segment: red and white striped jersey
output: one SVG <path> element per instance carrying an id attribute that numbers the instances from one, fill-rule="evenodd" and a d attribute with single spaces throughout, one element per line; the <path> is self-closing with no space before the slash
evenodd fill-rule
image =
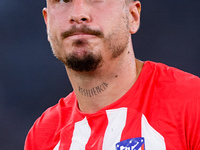
<path id="1" fill-rule="evenodd" d="M 117 101 L 93 114 L 86 114 L 81 112 L 78 108 L 76 96 L 73 92 L 66 97 L 61 99 L 58 104 L 46 110 L 40 118 L 38 118 L 29 132 L 25 144 L 25 150 L 200 150 L 200 130 L 199 126 L 200 122 L 200 79 L 197 77 L 165 65 L 147 61 L 144 65 L 143 69 L 138 79 L 131 89 L 122 97 Z"/>

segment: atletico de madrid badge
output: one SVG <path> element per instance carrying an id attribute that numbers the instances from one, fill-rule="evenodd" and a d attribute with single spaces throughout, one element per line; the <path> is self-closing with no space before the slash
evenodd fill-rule
<path id="1" fill-rule="evenodd" d="M 120 142 L 116 144 L 116 150 L 145 150 L 144 138 L 140 137 L 142 138 L 134 138 L 123 141 Z"/>

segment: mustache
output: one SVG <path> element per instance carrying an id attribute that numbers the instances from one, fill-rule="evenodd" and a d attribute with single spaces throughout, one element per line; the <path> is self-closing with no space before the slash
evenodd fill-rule
<path id="1" fill-rule="evenodd" d="M 89 27 L 85 25 L 79 28 L 75 26 L 73 26 L 68 30 L 62 33 L 61 34 L 61 38 L 64 39 L 77 33 L 81 33 L 86 34 L 94 35 L 101 38 L 105 36 L 104 35 L 102 31 L 98 30 L 92 29 Z"/>

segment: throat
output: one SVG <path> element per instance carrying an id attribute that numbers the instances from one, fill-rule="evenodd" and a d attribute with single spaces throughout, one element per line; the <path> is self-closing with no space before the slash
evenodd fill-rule
<path id="1" fill-rule="evenodd" d="M 117 101 L 130 90 L 136 81 L 142 69 L 143 65 L 144 64 L 140 61 L 136 61 L 136 63 L 134 68 L 123 68 L 123 70 L 110 73 L 112 71 L 103 72 L 106 74 L 99 76 L 93 76 L 89 78 L 84 78 L 84 79 L 79 76 L 76 78 L 73 77 L 74 81 L 72 85 L 77 99 L 78 101 L 78 105 L 81 112 L 86 113 L 90 113 L 88 114 L 94 113 L 107 106 Z"/>
<path id="2" fill-rule="evenodd" d="M 106 91 L 109 85 L 108 83 L 104 82 L 103 83 L 99 85 L 92 88 L 91 88 L 86 89 L 88 88 L 84 88 L 80 86 L 79 85 L 79 90 L 78 90 L 81 95 L 85 97 L 91 98 L 103 93 L 104 92 Z"/>

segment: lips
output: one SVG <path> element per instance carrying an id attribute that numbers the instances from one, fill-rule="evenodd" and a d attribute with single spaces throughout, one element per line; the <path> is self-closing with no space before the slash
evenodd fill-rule
<path id="1" fill-rule="evenodd" d="M 71 35 L 70 35 L 67 37 L 74 38 L 92 38 L 97 36 L 95 35 L 84 33 L 78 32 L 76 33 L 75 33 Z"/>
<path id="2" fill-rule="evenodd" d="M 102 32 L 100 30 L 96 30 L 92 29 L 89 27 L 85 25 L 80 28 L 75 27 L 77 26 L 72 26 L 70 30 L 64 31 L 66 32 L 61 33 L 61 37 L 64 39 L 70 37 L 87 37 L 87 38 L 96 36 L 98 37 L 102 37 L 104 36 Z"/>

